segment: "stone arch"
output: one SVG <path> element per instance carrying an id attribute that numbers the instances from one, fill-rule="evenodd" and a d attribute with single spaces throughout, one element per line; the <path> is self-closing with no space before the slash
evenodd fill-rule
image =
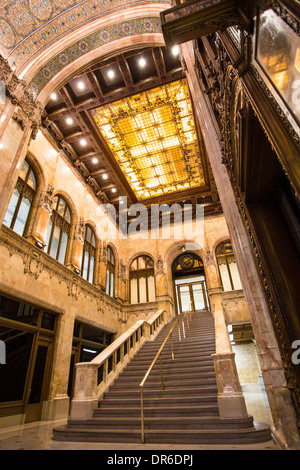
<path id="1" fill-rule="evenodd" d="M 80 26 L 63 37 L 59 37 L 48 47 L 34 57 L 20 73 L 20 78 L 26 80 L 28 89 L 39 102 L 44 106 L 52 93 L 61 87 L 74 76 L 99 59 L 127 51 L 147 46 L 161 46 L 165 45 L 161 29 L 159 15 L 165 5 L 159 4 L 152 4 L 150 9 L 146 4 L 137 6 L 127 6 L 122 12 L 114 11 L 104 15 L 94 21 Z"/>

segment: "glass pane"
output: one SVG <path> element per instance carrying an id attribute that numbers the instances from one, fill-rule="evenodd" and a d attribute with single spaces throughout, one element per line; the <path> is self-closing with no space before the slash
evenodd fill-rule
<path id="1" fill-rule="evenodd" d="M 22 236 L 23 235 L 29 212 L 31 205 L 30 201 L 27 199 L 23 198 L 21 203 L 15 223 L 13 229 L 15 232 Z"/>
<path id="2" fill-rule="evenodd" d="M 224 291 L 231 291 L 232 289 L 231 283 L 227 266 L 223 264 L 219 266 L 222 282 Z"/>
<path id="3" fill-rule="evenodd" d="M 36 189 L 36 179 L 34 174 L 32 170 L 31 171 L 29 177 L 27 181 L 27 184 L 34 189 Z"/>
<path id="4" fill-rule="evenodd" d="M 20 322 L 36 326 L 38 321 L 39 311 L 36 307 L 30 306 L 18 301 L 7 298 L 3 296 L 0 296 L 0 316 L 2 317 L 11 319 Z"/>
<path id="5" fill-rule="evenodd" d="M 80 356 L 80 362 L 89 362 L 93 359 L 105 349 L 103 348 L 86 346 L 82 345 L 81 347 Z"/>
<path id="6" fill-rule="evenodd" d="M 58 201 L 58 197 L 56 195 L 53 199 L 53 210 L 56 210 L 57 208 Z"/>
<path id="7" fill-rule="evenodd" d="M 31 387 L 31 391 L 29 399 L 29 404 L 38 403 L 42 400 L 41 399 L 42 388 L 43 384 L 45 371 L 46 359 L 47 359 L 48 347 L 44 346 L 38 346 L 38 348 L 36 360 L 33 377 Z"/>
<path id="8" fill-rule="evenodd" d="M 85 251 L 84 254 L 82 266 L 82 277 L 87 280 L 88 280 L 88 269 L 89 255 L 87 251 Z"/>
<path id="9" fill-rule="evenodd" d="M 234 288 L 236 290 L 242 289 L 242 287 L 238 270 L 236 263 L 230 263 L 229 266 Z"/>
<path id="10" fill-rule="evenodd" d="M 22 180 L 25 180 L 29 169 L 29 165 L 27 161 L 25 159 L 22 166 L 22 167 L 20 171 L 19 176 Z"/>
<path id="11" fill-rule="evenodd" d="M 180 286 L 179 288 L 181 303 L 181 311 L 184 312 L 192 311 L 193 310 L 192 305 L 192 299 L 191 301 L 189 286 Z"/>
<path id="12" fill-rule="evenodd" d="M 148 288 L 149 302 L 155 301 L 155 285 L 154 276 L 149 276 L 148 279 Z"/>
<path id="13" fill-rule="evenodd" d="M 66 221 L 70 223 L 71 221 L 70 211 L 67 207 L 66 211 L 65 218 Z"/>
<path id="14" fill-rule="evenodd" d="M 41 325 L 42 328 L 53 331 L 55 326 L 56 315 L 53 314 L 48 312 L 43 312 L 42 320 Z"/>
<path id="15" fill-rule="evenodd" d="M 139 281 L 139 299 L 140 303 L 147 302 L 147 298 L 146 283 L 146 278 L 144 277 L 140 277 L 138 281 Z"/>
<path id="16" fill-rule="evenodd" d="M 50 218 L 50 220 L 47 233 L 46 240 L 46 244 L 44 250 L 48 252 L 48 248 L 49 242 L 50 237 L 53 224 L 52 220 Z"/>
<path id="17" fill-rule="evenodd" d="M 143 257 L 139 257 L 138 260 L 138 269 L 145 269 L 146 267 L 145 261 Z"/>
<path id="18" fill-rule="evenodd" d="M 50 250 L 49 254 L 56 259 L 58 247 L 60 234 L 61 230 L 56 226 L 55 225 L 53 232 L 53 233 Z"/>
<path id="19" fill-rule="evenodd" d="M 137 259 L 135 259 L 132 263 L 130 269 L 132 270 L 136 270 L 137 268 Z"/>
<path id="20" fill-rule="evenodd" d="M 195 311 L 204 310 L 206 309 L 204 298 L 203 285 L 201 284 L 193 284 L 192 287 L 193 296 L 194 300 Z"/>
<path id="21" fill-rule="evenodd" d="M 114 274 L 115 273 L 111 272 L 110 281 L 110 296 L 113 296 L 114 294 Z"/>
<path id="22" fill-rule="evenodd" d="M 3 224 L 9 227 L 10 227 L 14 214 L 18 200 L 20 195 L 16 188 L 13 193 L 3 221 Z"/>
<path id="23" fill-rule="evenodd" d="M 23 397 L 24 388 L 30 357 L 34 334 L 19 330 L 0 326 L 0 339 L 6 344 L 6 364 L 0 364 L 0 402 L 21 401 Z"/>
<path id="24" fill-rule="evenodd" d="M 65 207 L 65 203 L 63 199 L 60 198 L 58 206 L 56 211 L 62 216 L 64 216 Z"/>
<path id="25" fill-rule="evenodd" d="M 93 283 L 94 275 L 94 270 L 95 258 L 92 256 L 91 255 L 90 261 L 90 265 L 88 281 L 92 283 Z"/>
<path id="26" fill-rule="evenodd" d="M 64 264 L 65 260 L 66 253 L 68 240 L 68 236 L 64 231 L 62 234 L 60 249 L 58 261 L 63 264 Z"/>
<path id="27" fill-rule="evenodd" d="M 137 291 L 137 279 L 131 279 L 130 285 L 131 297 L 131 303 L 133 304 L 138 302 Z"/>
<path id="28" fill-rule="evenodd" d="M 86 240 L 90 242 L 91 238 L 91 230 L 89 226 L 86 226 Z"/>
<path id="29" fill-rule="evenodd" d="M 86 324 L 82 324 L 82 339 L 102 344 L 104 343 L 104 332 L 101 330 L 90 325 Z"/>
<path id="30" fill-rule="evenodd" d="M 106 276 L 106 294 L 110 295 L 109 294 L 109 285 L 110 273 L 109 269 L 107 269 Z"/>

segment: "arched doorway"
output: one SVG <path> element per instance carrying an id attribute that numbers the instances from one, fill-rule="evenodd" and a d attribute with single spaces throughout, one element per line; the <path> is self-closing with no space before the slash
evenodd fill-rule
<path id="1" fill-rule="evenodd" d="M 206 285 L 205 275 L 203 263 L 200 257 L 193 253 L 186 252 L 179 255 L 172 263 L 172 273 L 176 302 L 177 314 L 182 314 L 188 312 L 194 313 L 200 311 L 209 310 L 209 302 Z"/>

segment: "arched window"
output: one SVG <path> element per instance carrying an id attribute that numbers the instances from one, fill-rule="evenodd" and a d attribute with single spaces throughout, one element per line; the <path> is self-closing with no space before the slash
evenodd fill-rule
<path id="1" fill-rule="evenodd" d="M 36 186 L 37 186 L 35 174 L 29 162 L 25 160 L 19 175 L 17 183 L 9 203 L 4 219 L 3 223 L 20 235 L 23 236 L 27 228 L 28 222 L 33 200 L 36 193 Z"/>
<path id="2" fill-rule="evenodd" d="M 111 296 L 115 295 L 114 294 L 114 290 L 115 278 L 114 280 L 115 274 L 115 258 L 112 250 L 108 245 L 107 252 L 107 264 L 106 285 L 106 293 Z"/>
<path id="3" fill-rule="evenodd" d="M 49 224 L 45 248 L 48 254 L 63 264 L 65 263 L 70 234 L 71 224 L 71 217 L 70 210 L 67 204 L 63 198 L 59 196 L 54 197 L 53 204 L 53 209 Z"/>
<path id="4" fill-rule="evenodd" d="M 217 246 L 216 251 L 216 256 L 218 264 L 221 279 L 224 291 L 228 291 L 242 289 L 240 278 L 237 267 L 231 243 L 229 240 L 227 240 L 222 242 Z"/>
<path id="5" fill-rule="evenodd" d="M 130 300 L 132 304 L 137 303 L 141 303 L 155 301 L 155 293 L 154 270 L 154 264 L 152 259 L 148 256 L 138 256 L 132 263 L 130 267 Z"/>
<path id="6" fill-rule="evenodd" d="M 84 244 L 83 249 L 83 253 L 81 267 L 81 273 L 83 278 L 92 283 L 94 279 L 95 257 L 96 249 L 96 240 L 94 232 L 92 228 L 88 225 L 86 225 Z"/>

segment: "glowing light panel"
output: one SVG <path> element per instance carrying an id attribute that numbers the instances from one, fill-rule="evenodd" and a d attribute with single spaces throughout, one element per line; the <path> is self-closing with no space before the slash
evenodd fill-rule
<path id="1" fill-rule="evenodd" d="M 204 185 L 204 178 L 187 81 L 182 79 L 101 107 L 93 111 L 93 116 L 97 125 L 133 190 L 139 200 L 170 193 L 198 187 Z"/>

